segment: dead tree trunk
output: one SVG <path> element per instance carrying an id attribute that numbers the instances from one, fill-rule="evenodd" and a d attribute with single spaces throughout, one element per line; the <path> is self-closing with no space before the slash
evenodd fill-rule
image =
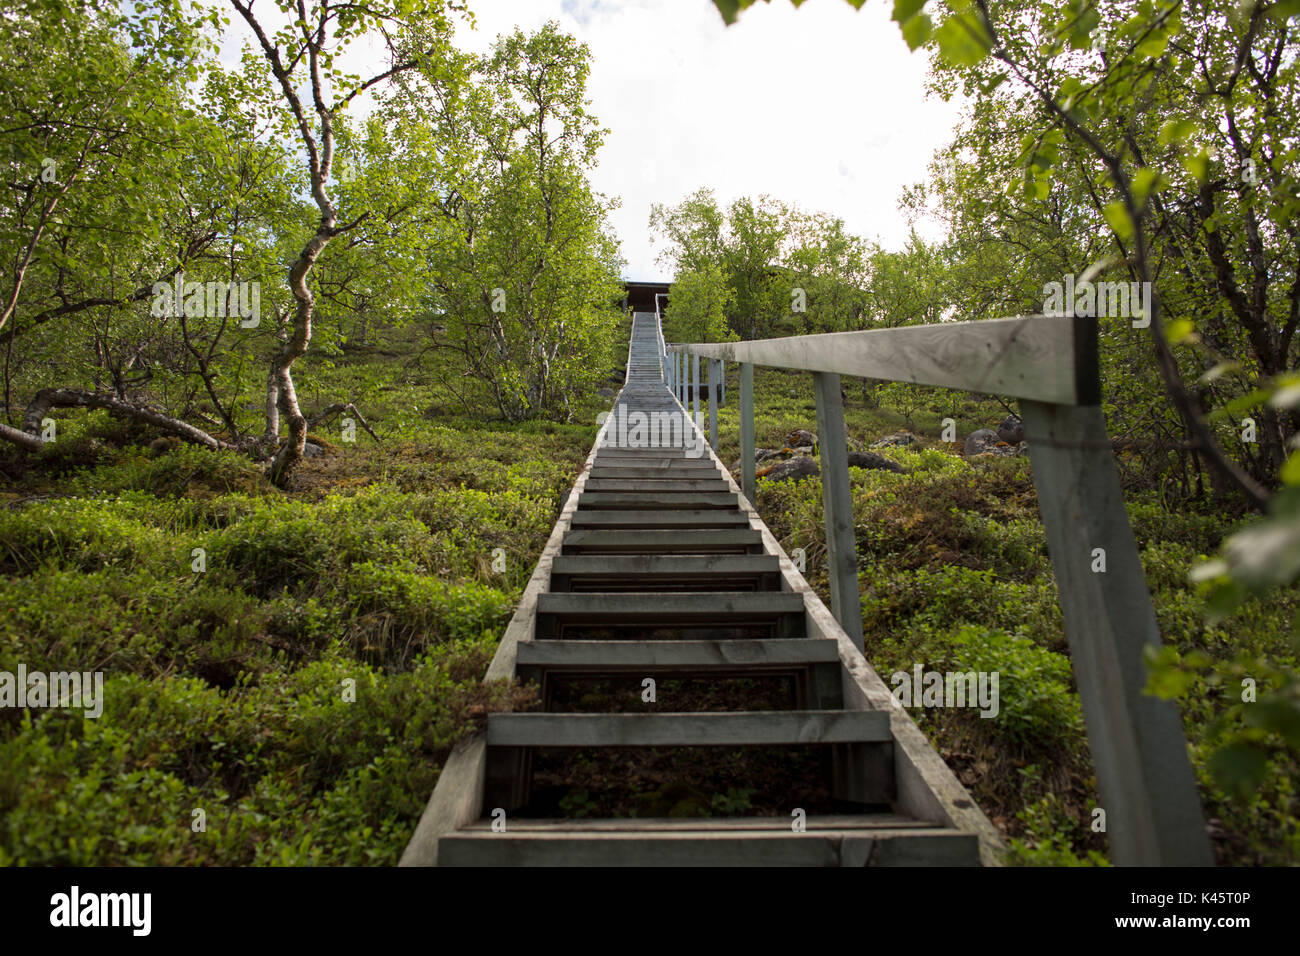
<path id="1" fill-rule="evenodd" d="M 196 427 L 143 404 L 78 389 L 62 389 L 46 388 L 37 393 L 28 407 L 24 416 L 22 430 L 0 423 L 0 437 L 30 451 L 39 452 L 47 442 L 42 436 L 42 423 L 50 409 L 68 407 L 99 408 L 162 428 L 189 442 L 216 450 L 235 447 Z"/>

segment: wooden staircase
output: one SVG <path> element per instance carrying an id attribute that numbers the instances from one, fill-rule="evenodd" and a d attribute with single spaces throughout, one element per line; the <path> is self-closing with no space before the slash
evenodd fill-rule
<path id="1" fill-rule="evenodd" d="M 625 385 L 559 521 L 488 675 L 538 682 L 541 711 L 491 715 L 486 728 L 452 755 L 402 861 L 403 865 L 975 865 L 996 862 L 996 833 L 801 577 L 664 383 L 657 316 L 635 314 Z M 712 760 L 767 768 L 757 787 L 769 798 L 760 815 L 670 815 L 593 818 L 556 814 L 556 791 L 602 791 L 615 767 L 642 767 L 641 760 L 705 775 Z M 670 415 L 686 425 L 673 444 L 631 448 L 610 441 L 632 413 Z M 568 775 L 559 787 L 538 784 L 558 768 Z M 682 780 L 682 792 L 699 794 L 707 782 Z M 582 687 L 604 688 L 593 706 Z M 656 699 L 643 699 L 649 678 Z"/>

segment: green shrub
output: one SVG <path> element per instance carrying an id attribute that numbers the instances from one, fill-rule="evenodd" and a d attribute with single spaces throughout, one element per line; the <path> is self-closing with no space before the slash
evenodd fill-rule
<path id="1" fill-rule="evenodd" d="M 1071 688 L 1072 674 L 1068 658 L 1036 645 L 1025 636 L 983 626 L 965 626 L 951 636 L 948 661 L 952 670 L 965 672 L 973 670 L 999 674 L 999 711 L 996 717 L 985 720 L 992 735 L 1007 742 L 1045 751 L 1082 744 L 1083 738 L 1083 720 L 1080 702 Z"/>

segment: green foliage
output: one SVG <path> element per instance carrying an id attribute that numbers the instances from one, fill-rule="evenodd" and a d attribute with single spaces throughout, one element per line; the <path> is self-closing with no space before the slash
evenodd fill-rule
<path id="1" fill-rule="evenodd" d="M 1076 744 L 1083 738 L 1082 708 L 1072 688 L 1072 673 L 1068 658 L 1036 645 L 1024 636 L 982 626 L 967 626 L 958 630 L 948 641 L 951 669 L 960 672 L 973 671 L 999 674 L 1000 711 L 995 719 L 990 719 L 990 733 L 1009 742 L 1043 750 Z"/>
<path id="2" fill-rule="evenodd" d="M 405 383 L 399 365 L 380 361 L 390 388 L 373 395 L 378 419 L 394 424 L 391 444 L 340 447 L 304 466 L 300 491 L 291 497 L 269 487 L 248 459 L 180 445 L 145 452 L 149 437 L 91 415 L 60 421 L 60 441 L 92 437 L 104 447 L 74 473 L 43 455 L 21 474 L 0 484 L 0 517 L 0 670 L 101 670 L 106 674 L 102 717 L 61 709 L 0 713 L 0 863 L 79 865 L 392 865 L 406 844 L 451 745 L 493 710 L 528 707 L 532 696 L 521 688 L 480 682 L 488 660 L 595 433 L 595 424 L 497 426 L 476 419 L 428 418 L 408 411 L 446 396 L 428 384 Z M 195 546 L 206 550 L 206 572 L 191 570 Z M 48 498 L 50 488 L 74 489 L 82 497 Z M 205 811 L 206 831 L 191 830 L 196 808 Z M 502 548 L 506 572 L 493 570 L 493 548 Z"/>
<path id="3" fill-rule="evenodd" d="M 1110 866 L 1109 862 L 1104 855 L 1092 848 L 1078 853 L 1077 840 L 1080 824 L 1055 794 L 1049 794 L 1016 813 L 1026 832 L 1034 834 L 1030 839 L 1013 839 L 1009 841 L 1004 862 L 1010 865 L 1029 866 L 1064 867 Z"/>

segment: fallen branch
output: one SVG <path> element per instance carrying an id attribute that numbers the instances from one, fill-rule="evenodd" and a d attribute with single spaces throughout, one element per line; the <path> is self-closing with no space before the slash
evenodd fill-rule
<path id="1" fill-rule="evenodd" d="M 41 435 L 42 422 L 52 408 L 76 407 L 105 409 L 158 427 L 192 443 L 213 449 L 229 449 L 235 447 L 190 424 L 144 405 L 78 389 L 61 389 L 47 388 L 38 392 L 26 409 L 21 430 L 0 423 L 0 437 L 31 451 L 39 452 L 46 442 Z"/>
<path id="2" fill-rule="evenodd" d="M 380 440 L 353 403 L 334 403 L 325 409 L 317 416 L 309 421 L 308 428 L 310 430 L 315 428 L 331 417 L 346 411 L 352 413 L 365 431 L 379 444 Z"/>

